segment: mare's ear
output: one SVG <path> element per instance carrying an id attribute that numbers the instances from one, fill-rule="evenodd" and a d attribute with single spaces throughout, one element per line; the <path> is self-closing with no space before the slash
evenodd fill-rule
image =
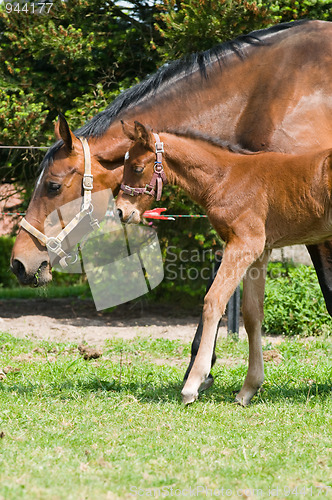
<path id="1" fill-rule="evenodd" d="M 55 135 L 57 140 L 61 140 L 62 139 L 66 147 L 69 151 L 72 150 L 77 139 L 71 131 L 67 122 L 64 116 L 60 113 L 59 112 L 58 120 L 55 125 Z"/>
<path id="2" fill-rule="evenodd" d="M 137 139 L 135 127 L 134 125 L 128 123 L 121 120 L 122 128 L 125 135 L 132 141 L 136 141 Z"/>
<path id="3" fill-rule="evenodd" d="M 154 152 L 155 150 L 155 140 L 153 134 L 143 125 L 137 121 L 135 121 L 135 129 L 137 140 L 143 144 L 146 148 Z"/>

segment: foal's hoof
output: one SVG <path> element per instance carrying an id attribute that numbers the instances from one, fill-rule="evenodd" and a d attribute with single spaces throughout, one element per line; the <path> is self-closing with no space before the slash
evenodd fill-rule
<path id="1" fill-rule="evenodd" d="M 193 403 L 198 397 L 198 393 L 195 394 L 195 393 L 184 391 L 186 390 L 182 390 L 181 395 L 183 404 L 186 405 Z"/>
<path id="2" fill-rule="evenodd" d="M 234 402 L 242 406 L 243 407 L 245 407 L 249 405 L 253 396 L 247 395 L 241 395 L 239 392 L 235 398 Z"/>
<path id="3" fill-rule="evenodd" d="M 235 398 L 234 402 L 239 405 L 243 407 L 249 406 L 247 405 L 251 402 L 250 401 L 248 402 L 244 402 L 246 401 L 242 398 L 235 397 Z"/>
<path id="4" fill-rule="evenodd" d="M 206 379 L 200 386 L 199 388 L 199 392 L 205 391 L 206 390 L 210 388 L 213 384 L 214 383 L 214 379 L 212 375 L 210 374 Z"/>

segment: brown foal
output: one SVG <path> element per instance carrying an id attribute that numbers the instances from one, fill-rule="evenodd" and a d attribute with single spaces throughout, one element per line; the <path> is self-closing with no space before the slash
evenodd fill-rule
<path id="1" fill-rule="evenodd" d="M 205 386 L 210 371 L 217 325 L 233 292 L 244 277 L 243 302 L 243 317 L 249 340 L 249 368 L 244 384 L 235 400 L 243 405 L 248 404 L 263 382 L 264 372 L 261 344 L 261 332 L 266 268 L 271 249 L 299 243 L 317 244 L 332 237 L 332 150 L 301 155 L 292 155 L 277 153 L 250 153 L 230 151 L 219 142 L 196 133 L 176 133 L 159 133 L 164 145 L 162 164 L 164 181 L 180 186 L 198 203 L 205 209 L 210 221 L 226 244 L 222 262 L 216 277 L 204 300 L 202 340 L 194 363 L 182 391 L 182 397 L 185 404 L 193 402 L 198 396 L 199 389 Z M 143 213 L 152 203 L 156 190 L 151 188 L 151 180 L 161 168 L 156 162 L 155 147 L 160 138 L 136 121 L 134 126 L 123 124 L 124 133 L 134 142 L 126 155 L 122 190 L 117 199 L 117 206 L 124 222 L 139 223 Z"/>

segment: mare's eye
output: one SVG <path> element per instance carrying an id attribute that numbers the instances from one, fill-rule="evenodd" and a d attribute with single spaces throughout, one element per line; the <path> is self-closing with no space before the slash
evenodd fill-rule
<path id="1" fill-rule="evenodd" d="M 133 168 L 134 172 L 138 174 L 139 174 L 143 173 L 144 169 L 145 168 L 140 166 L 136 166 L 134 167 Z"/>
<path id="2" fill-rule="evenodd" d="M 51 181 L 48 184 L 48 191 L 52 193 L 54 193 L 58 192 L 61 188 L 61 184 Z"/>

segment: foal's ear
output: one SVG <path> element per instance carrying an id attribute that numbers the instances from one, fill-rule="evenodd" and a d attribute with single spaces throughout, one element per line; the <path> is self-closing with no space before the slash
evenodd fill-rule
<path id="1" fill-rule="evenodd" d="M 62 139 L 66 147 L 69 151 L 73 149 L 73 146 L 76 139 L 77 139 L 71 131 L 67 122 L 64 116 L 60 113 L 59 112 L 58 120 L 55 124 L 55 135 L 57 140 L 61 140 Z"/>
<path id="2" fill-rule="evenodd" d="M 146 148 L 152 151 L 156 150 L 155 149 L 155 141 L 153 136 L 151 132 L 143 125 L 137 121 L 135 121 L 135 125 L 136 139 L 137 140 L 143 144 Z"/>
<path id="3" fill-rule="evenodd" d="M 131 141 L 138 142 L 142 143 L 147 149 L 154 151 L 154 146 L 155 142 L 152 133 L 143 125 L 137 121 L 134 122 L 134 125 L 128 123 L 121 120 L 122 128 L 124 133 Z"/>

